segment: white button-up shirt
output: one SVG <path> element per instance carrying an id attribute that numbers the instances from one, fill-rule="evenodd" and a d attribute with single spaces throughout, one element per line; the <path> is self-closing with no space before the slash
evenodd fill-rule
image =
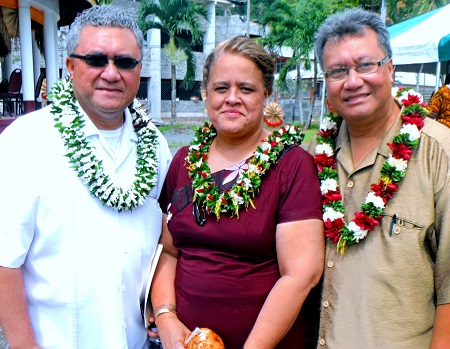
<path id="1" fill-rule="evenodd" d="M 90 194 L 88 186 L 82 183 L 70 166 L 66 151 L 48 107 L 21 117 L 8 127 L 0 137 L 0 266 L 23 269 L 29 312 L 38 343 L 44 348 L 80 348 L 84 349 L 115 348 L 145 348 L 147 344 L 147 335 L 140 309 L 140 299 L 146 280 L 151 259 L 161 231 L 162 214 L 157 201 L 171 158 L 167 143 L 158 130 L 159 144 L 157 152 L 158 164 L 158 184 L 151 192 L 144 205 L 133 210 L 119 212 L 103 205 L 99 199 Z M 128 187 L 134 181 L 137 139 L 127 110 L 121 149 L 116 161 L 109 150 L 107 143 L 89 118 L 85 115 L 85 133 L 97 157 L 102 160 L 106 173 L 111 175 L 117 186 Z"/>

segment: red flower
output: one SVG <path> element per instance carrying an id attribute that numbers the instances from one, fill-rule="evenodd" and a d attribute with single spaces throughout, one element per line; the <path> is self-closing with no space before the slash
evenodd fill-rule
<path id="1" fill-rule="evenodd" d="M 199 173 L 205 180 L 208 174 L 207 173 L 203 171 L 199 171 Z"/>
<path id="2" fill-rule="evenodd" d="M 354 222 L 362 229 L 372 231 L 375 227 L 380 225 L 380 217 L 373 218 L 367 215 L 366 213 L 362 212 L 356 212 Z"/>
<path id="3" fill-rule="evenodd" d="M 210 194 L 207 195 L 207 200 L 214 201 L 214 196 Z"/>
<path id="4" fill-rule="evenodd" d="M 315 164 L 320 165 L 324 167 L 330 167 L 334 168 L 334 158 L 332 157 L 330 157 L 325 154 L 318 154 L 314 159 Z"/>
<path id="5" fill-rule="evenodd" d="M 387 200 L 392 199 L 394 193 L 398 191 L 398 185 L 395 183 L 391 183 L 386 185 L 383 180 L 380 180 L 379 184 L 373 184 L 371 185 L 371 189 L 375 194 L 383 199 L 386 204 Z"/>
<path id="6" fill-rule="evenodd" d="M 201 188 L 197 188 L 196 191 L 198 193 L 203 193 L 205 189 L 202 187 Z"/>
<path id="7" fill-rule="evenodd" d="M 340 231 L 343 227 L 345 225 L 343 220 L 341 218 L 335 219 L 337 220 L 332 221 L 328 218 L 324 223 L 324 229 L 325 235 L 329 238 L 336 244 L 340 237 Z"/>
<path id="8" fill-rule="evenodd" d="M 333 135 L 333 131 L 332 129 L 324 130 L 321 129 L 318 131 L 318 135 L 325 139 L 332 136 Z"/>
<path id="9" fill-rule="evenodd" d="M 329 191 L 323 195 L 323 203 L 324 205 L 328 205 L 331 202 L 335 202 L 343 199 L 342 198 L 342 197 L 339 190 L 335 190 L 337 191 Z"/>
<path id="10" fill-rule="evenodd" d="M 388 143 L 388 145 L 392 150 L 393 151 L 392 156 L 397 159 L 403 159 L 408 161 L 410 158 L 413 151 L 411 148 L 403 143 Z"/>
<path id="11" fill-rule="evenodd" d="M 406 99 L 402 99 L 401 101 L 405 106 L 409 106 L 413 104 L 420 104 L 421 102 L 420 97 L 417 95 L 413 95 L 408 93 L 408 98 Z"/>
<path id="12" fill-rule="evenodd" d="M 402 119 L 405 124 L 413 124 L 417 126 L 419 130 L 423 128 L 424 124 L 424 117 L 421 117 L 420 114 L 416 113 L 413 113 L 409 115 L 404 115 L 403 114 Z"/>

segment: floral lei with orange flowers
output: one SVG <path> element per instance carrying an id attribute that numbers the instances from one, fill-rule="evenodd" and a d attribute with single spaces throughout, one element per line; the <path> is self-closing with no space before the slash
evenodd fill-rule
<path id="1" fill-rule="evenodd" d="M 398 88 L 396 96 L 404 106 L 401 117 L 403 124 L 399 134 L 394 137 L 393 142 L 388 144 L 392 152 L 381 168 L 379 182 L 371 185 L 370 189 L 361 207 L 361 211 L 355 213 L 355 217 L 349 224 L 344 221 L 344 206 L 338 183 L 338 172 L 336 167 L 335 150 L 335 144 L 342 118 L 332 110 L 325 116 L 317 134 L 317 144 L 315 148 L 315 160 L 318 170 L 323 201 L 323 218 L 325 229 L 325 235 L 337 244 L 337 250 L 343 255 L 348 246 L 358 243 L 368 235 L 375 227 L 380 225 L 383 213 L 387 203 L 398 190 L 398 184 L 405 175 L 408 163 L 414 150 L 417 148 L 424 123 L 424 118 L 428 113 L 423 102 L 423 97 L 409 88 Z"/>

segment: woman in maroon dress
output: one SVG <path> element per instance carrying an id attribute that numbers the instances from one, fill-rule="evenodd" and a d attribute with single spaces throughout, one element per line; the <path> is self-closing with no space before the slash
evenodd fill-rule
<path id="1" fill-rule="evenodd" d="M 197 133 L 190 147 L 184 147 L 176 154 L 168 173 L 160 202 L 167 218 L 160 241 L 164 246 L 152 285 L 152 300 L 157 325 L 164 349 L 182 349 L 185 337 L 196 327 L 208 327 L 221 336 L 227 349 L 302 348 L 314 348 L 316 340 L 314 330 L 319 306 L 312 299 L 311 289 L 320 281 L 324 259 L 324 244 L 320 189 L 312 157 L 298 145 L 302 138 L 301 132 L 294 127 L 286 127 L 272 134 L 263 128 L 263 109 L 272 90 L 274 66 L 273 58 L 259 45 L 246 37 L 238 37 L 223 42 L 208 56 L 203 73 L 203 88 L 210 124 L 206 123 Z"/>

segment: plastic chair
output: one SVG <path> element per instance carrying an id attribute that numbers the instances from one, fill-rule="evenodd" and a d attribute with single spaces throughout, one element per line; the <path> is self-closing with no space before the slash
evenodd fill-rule
<path id="1" fill-rule="evenodd" d="M 45 78 L 45 73 L 41 73 L 38 78 L 37 82 L 36 83 L 34 96 L 35 100 L 35 110 L 39 109 L 42 107 L 42 103 L 38 101 L 38 97 L 40 96 L 42 85 Z"/>
<path id="2" fill-rule="evenodd" d="M 3 101 L 3 115 L 5 115 L 5 109 L 8 110 L 9 115 L 12 117 L 11 104 L 15 105 L 15 114 L 18 115 L 22 112 L 22 96 L 21 92 L 22 82 L 22 74 L 20 69 L 15 69 L 11 74 L 8 84 L 8 88 L 6 93 L 0 93 L 0 97 Z"/>

